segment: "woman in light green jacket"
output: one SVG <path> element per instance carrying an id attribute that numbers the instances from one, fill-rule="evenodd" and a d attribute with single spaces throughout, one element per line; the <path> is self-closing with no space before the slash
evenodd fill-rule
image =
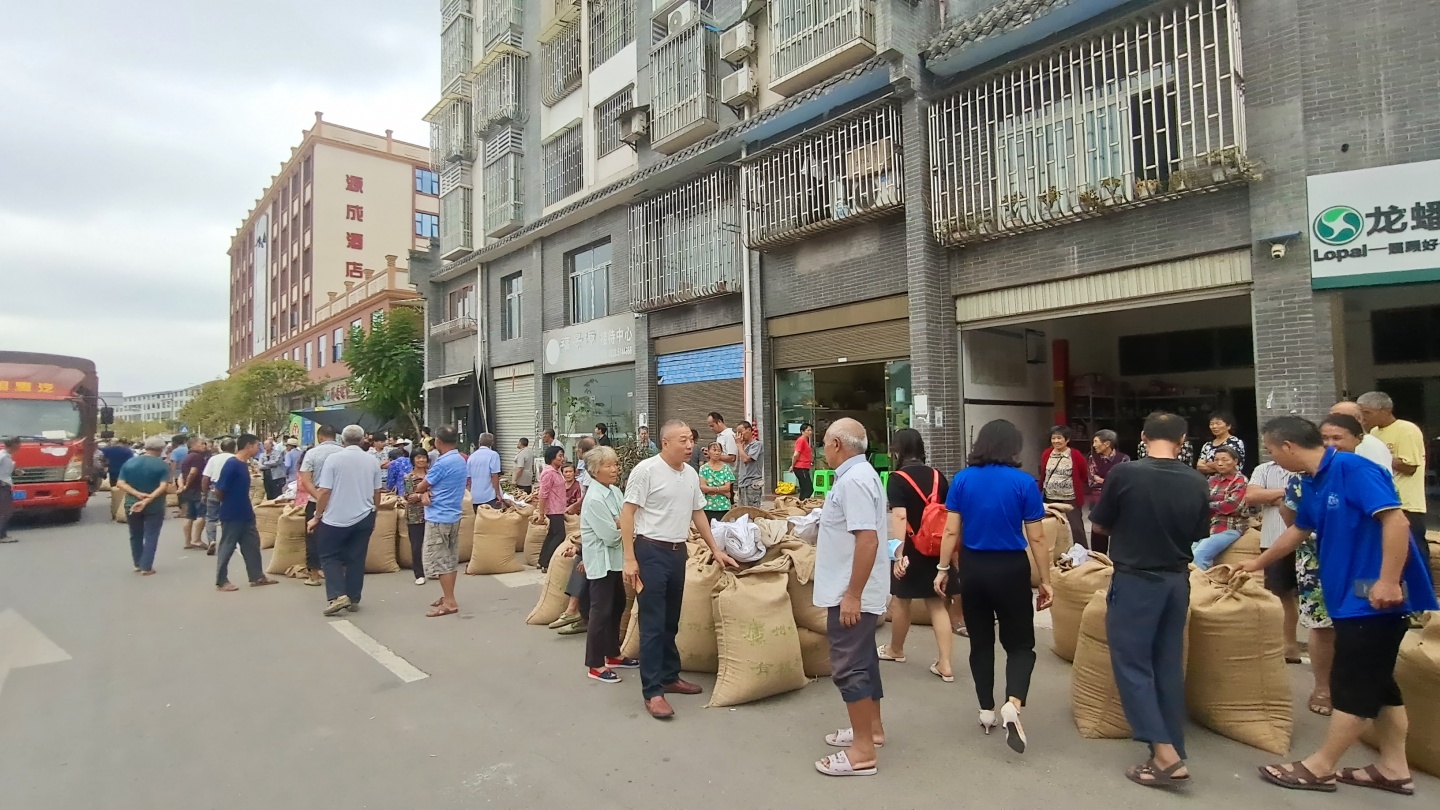
<path id="1" fill-rule="evenodd" d="M 591 605 L 585 657 L 588 677 L 604 683 L 619 683 L 622 679 L 614 672 L 614 668 L 636 668 L 637 660 L 622 658 L 620 652 L 621 618 L 625 608 L 626 596 L 622 575 L 624 558 L 618 521 L 623 503 L 623 492 L 618 486 L 620 467 L 618 456 L 610 446 L 597 446 L 585 454 L 585 464 L 592 480 L 585 493 L 580 516 L 582 557 L 585 575 L 589 582 Z"/>

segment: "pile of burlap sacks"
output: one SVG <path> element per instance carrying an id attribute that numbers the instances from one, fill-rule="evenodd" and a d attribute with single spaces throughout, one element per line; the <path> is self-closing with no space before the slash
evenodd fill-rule
<path id="1" fill-rule="evenodd" d="M 102 484 L 100 491 L 110 493 L 110 512 L 115 522 L 126 523 L 126 517 L 123 505 L 125 493 L 117 487 L 111 487 L 106 479 Z M 252 504 L 257 506 L 265 501 L 264 485 L 260 475 L 252 475 L 249 495 Z M 174 507 L 178 506 L 178 495 L 167 495 L 167 505 Z"/>
<path id="2" fill-rule="evenodd" d="M 813 678 L 830 675 L 825 609 L 813 606 L 815 548 L 789 533 L 790 523 L 773 513 L 755 519 L 767 552 L 761 560 L 737 569 L 725 569 L 715 561 L 707 546 L 693 532 L 687 544 L 686 580 L 676 643 L 684 671 L 717 675 L 708 706 L 719 707 L 744 704 L 802 688 Z M 545 625 L 559 617 L 566 604 L 565 588 L 577 559 L 558 553 L 553 558 L 538 602 L 525 621 L 532 625 Z M 634 593 L 627 593 L 622 656 L 639 656 L 638 614 L 633 609 Z M 578 533 L 567 538 L 566 545 L 579 543 Z"/>

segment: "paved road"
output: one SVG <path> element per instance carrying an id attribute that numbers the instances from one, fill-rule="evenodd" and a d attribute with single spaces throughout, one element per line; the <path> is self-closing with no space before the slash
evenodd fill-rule
<path id="1" fill-rule="evenodd" d="M 522 624 L 538 593 L 534 585 L 507 586 L 490 577 L 461 579 L 462 617 L 428 621 L 420 615 L 433 594 L 403 574 L 369 577 L 363 609 L 347 620 L 429 676 L 406 683 L 367 654 L 320 615 L 321 596 L 296 582 L 230 594 L 214 593 L 212 559 L 180 548 L 178 525 L 167 522 L 154 578 L 132 574 L 123 527 L 105 521 L 98 498 L 78 526 L 22 525 L 19 545 L 0 546 L 0 629 L 13 641 L 20 617 L 71 658 L 10 671 L 0 694 L 0 806 L 9 810 L 235 810 L 307 808 L 835 808 L 1135 808 L 1228 807 L 1243 808 L 1409 808 L 1429 805 L 1440 792 L 1440 779 L 1421 778 L 1422 798 L 1410 800 L 1351 789 L 1331 797 L 1283 792 L 1260 783 L 1253 769 L 1274 758 L 1192 726 L 1191 759 L 1196 781 L 1186 796 L 1171 796 L 1129 785 L 1119 772 L 1142 755 L 1136 743 L 1081 740 L 1070 723 L 1067 664 L 1042 651 L 1026 720 L 1032 752 L 1022 757 L 972 728 L 974 699 L 965 675 L 945 686 L 924 670 L 933 644 L 927 633 L 914 636 L 907 665 L 887 665 L 885 710 L 890 737 L 876 778 L 835 780 L 817 775 L 810 763 L 828 751 L 819 738 L 843 723 L 843 707 L 828 681 L 752 707 L 703 710 L 704 697 L 677 699 L 678 719 L 665 725 L 644 716 L 634 676 L 616 688 L 586 680 L 580 667 L 583 642 Z M 1308 751 L 1320 739 L 1324 725 L 1297 706 L 1296 750 Z M 1299 667 L 1291 669 L 1297 699 L 1307 694 Z"/>

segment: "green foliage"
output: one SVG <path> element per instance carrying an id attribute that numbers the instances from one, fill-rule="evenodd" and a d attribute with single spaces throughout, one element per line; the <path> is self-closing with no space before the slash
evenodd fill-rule
<path id="1" fill-rule="evenodd" d="M 214 436 L 228 433 L 235 424 L 249 424 L 248 416 L 238 412 L 234 402 L 234 386 L 230 380 L 215 380 L 203 384 L 197 395 L 181 408 L 178 414 L 179 421 L 200 435 Z"/>
<path id="2" fill-rule="evenodd" d="M 151 436 L 159 435 L 168 438 L 179 432 L 180 421 L 136 421 L 118 420 L 108 428 L 113 431 L 116 439 L 126 442 L 140 441 Z"/>
<path id="3" fill-rule="evenodd" d="M 622 488 L 628 480 L 630 473 L 639 462 L 655 454 L 647 445 L 641 445 L 637 440 L 614 447 L 620 463 L 620 479 Z"/>
<path id="4" fill-rule="evenodd" d="M 304 366 L 292 360 L 272 360 L 252 363 L 224 382 L 230 389 L 226 398 L 237 417 L 233 421 L 243 425 L 251 424 L 262 433 L 281 431 L 288 422 L 288 415 L 291 409 L 291 399 L 314 400 L 323 396 L 323 383 L 312 383 Z"/>
<path id="5" fill-rule="evenodd" d="M 351 371 L 350 386 L 366 411 L 381 419 L 408 422 L 416 437 L 420 433 L 424 368 L 423 326 L 419 313 L 410 307 L 398 307 L 376 317 L 368 334 L 361 328 L 352 329 L 343 359 Z"/>

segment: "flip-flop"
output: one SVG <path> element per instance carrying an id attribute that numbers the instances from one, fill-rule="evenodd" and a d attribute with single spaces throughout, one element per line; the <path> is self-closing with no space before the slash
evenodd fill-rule
<path id="1" fill-rule="evenodd" d="M 1271 784 L 1288 789 L 1332 793 L 1338 791 L 1334 773 L 1327 777 L 1321 777 L 1312 773 L 1300 760 L 1286 765 L 1261 766 L 1258 770 L 1260 777 Z M 1272 774 L 1269 768 L 1274 768 L 1280 773 Z"/>
<path id="2" fill-rule="evenodd" d="M 888 651 L 888 645 L 878 645 L 877 652 L 880 660 L 899 663 L 904 663 L 908 660 L 908 656 L 893 656 Z"/>
<path id="3" fill-rule="evenodd" d="M 854 734 L 853 727 L 840 729 L 833 733 L 825 736 L 825 742 L 833 747 L 844 748 L 849 748 L 854 742 Z M 880 748 L 884 746 L 883 742 L 874 744 L 876 748 Z"/>
<path id="4" fill-rule="evenodd" d="M 1188 784 L 1190 780 L 1190 775 L 1176 776 L 1174 772 L 1186 765 L 1183 761 L 1178 761 L 1168 768 L 1159 769 L 1153 759 L 1141 765 L 1133 766 L 1125 770 L 1125 776 L 1131 781 L 1142 786 L 1153 787 L 1180 787 Z"/>
<path id="5" fill-rule="evenodd" d="M 930 666 L 929 671 L 946 683 L 954 683 L 954 675 L 945 675 L 940 672 L 938 668 L 938 661 Z"/>
<path id="6" fill-rule="evenodd" d="M 431 603 L 431 607 L 440 607 L 443 603 L 443 597 Z"/>
<path id="7" fill-rule="evenodd" d="M 1396 780 L 1385 777 L 1374 764 L 1359 768 L 1342 768 L 1335 774 L 1338 782 L 1348 785 L 1376 789 L 1401 795 L 1410 796 L 1414 794 L 1414 785 L 1413 778 Z M 1355 778 L 1357 774 L 1364 774 L 1369 778 L 1361 779 Z"/>
<path id="8" fill-rule="evenodd" d="M 426 613 L 426 617 L 434 618 L 458 613 L 458 607 L 452 608 L 441 605 L 436 606 Z"/>
<path id="9" fill-rule="evenodd" d="M 822 758 L 815 763 L 816 770 L 828 776 L 842 777 L 847 776 L 868 776 L 877 774 L 877 768 L 873 765 L 866 768 L 855 768 L 849 761 L 845 751 L 840 751 Z"/>

